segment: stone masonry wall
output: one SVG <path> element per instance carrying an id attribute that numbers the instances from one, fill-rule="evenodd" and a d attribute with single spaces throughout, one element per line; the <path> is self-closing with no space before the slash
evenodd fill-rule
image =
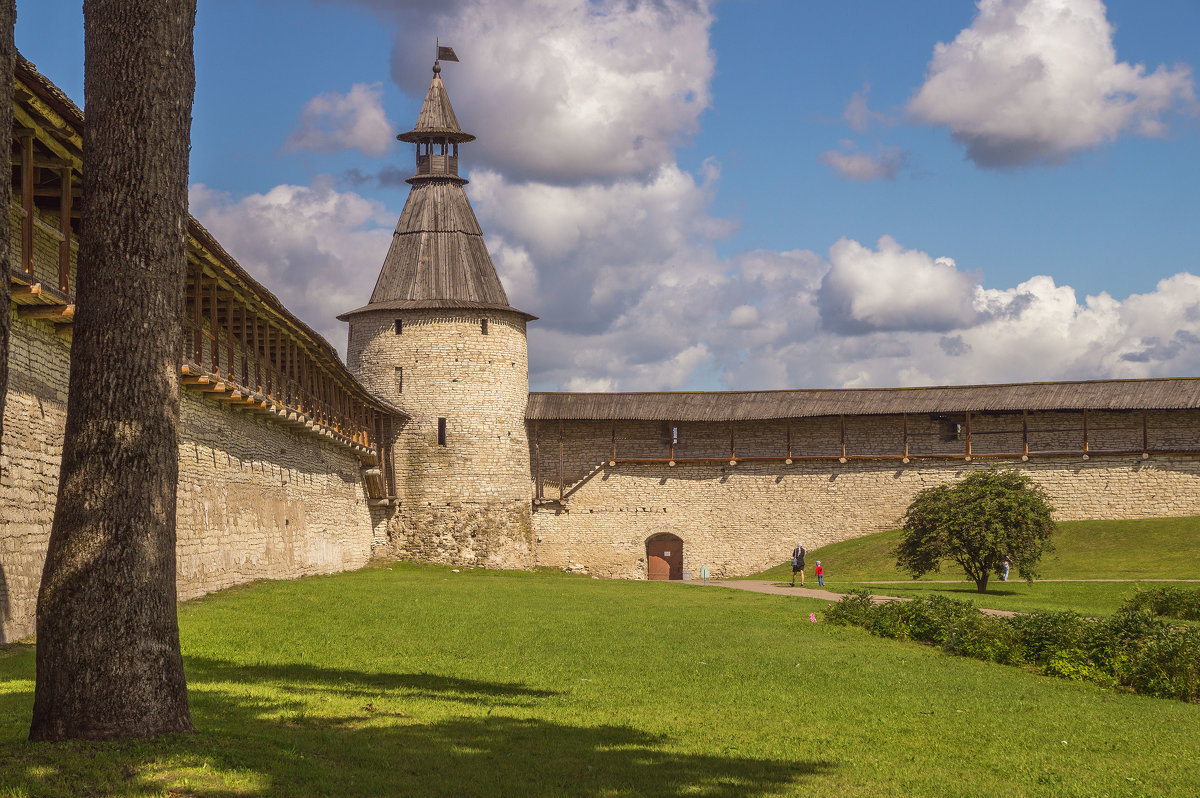
<path id="1" fill-rule="evenodd" d="M 910 461 L 833 460 L 717 463 L 608 464 L 612 451 L 612 423 L 570 421 L 563 424 L 565 503 L 540 506 L 533 515 L 537 565 L 587 571 L 603 577 L 646 578 L 645 540 L 665 532 L 683 540 L 684 569 L 696 573 L 706 564 L 714 577 L 750 574 L 784 561 L 798 539 L 809 548 L 895 527 L 911 499 L 922 488 L 959 479 L 971 470 L 1007 466 L 1025 471 L 1050 494 L 1060 520 L 1200 515 L 1200 455 L 1099 455 L 1098 449 L 1142 450 L 1141 413 L 1089 413 L 1089 456 L 1034 456 L 1025 463 L 1020 458 L 922 459 L 916 454 L 962 454 L 966 449 L 953 420 L 909 416 Z M 849 455 L 898 455 L 904 451 L 900 417 L 846 418 L 846 447 Z M 1081 413 L 1039 413 L 1028 416 L 1032 452 L 1082 449 Z M 972 417 L 972 451 L 977 454 L 1022 452 L 1021 414 Z M 1150 449 L 1200 448 L 1200 412 L 1148 413 Z M 667 458 L 670 432 L 661 422 L 617 422 L 617 458 Z M 793 456 L 841 454 L 841 430 L 837 418 L 792 421 Z M 729 424 L 681 424 L 675 457 L 729 457 Z M 786 455 L 785 421 L 735 424 L 736 457 Z M 530 423 L 531 475 L 537 479 L 537 426 L 542 434 L 541 469 L 544 496 L 557 500 L 559 489 L 558 422 Z"/>
<path id="2" fill-rule="evenodd" d="M 347 360 L 349 367 L 372 392 L 412 415 L 398 431 L 393 452 L 400 511 L 388 530 L 395 555 L 439 562 L 504 567 L 530 567 L 532 559 L 528 446 L 524 417 L 528 394 L 525 320 L 517 313 L 489 310 L 409 310 L 362 313 L 351 318 Z M 446 444 L 438 443 L 438 418 L 446 419 Z M 481 320 L 488 319 L 487 333 L 483 334 Z"/>
<path id="3" fill-rule="evenodd" d="M 293 577 L 360 567 L 370 558 L 373 534 L 387 522 L 383 517 L 374 517 L 364 498 L 356 456 L 335 444 L 184 391 L 181 412 L 180 475 L 177 510 L 177 576 L 179 597 L 185 599 L 253 579 Z M 48 324 L 18 320 L 14 312 L 9 381 L 0 469 L 0 643 L 33 633 L 36 599 L 53 516 L 66 413 L 69 343 Z"/>

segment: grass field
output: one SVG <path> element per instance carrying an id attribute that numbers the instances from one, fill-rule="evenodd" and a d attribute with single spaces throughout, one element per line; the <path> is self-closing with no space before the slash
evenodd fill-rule
<path id="1" fill-rule="evenodd" d="M 399 565 L 334 576 L 260 584 L 228 591 L 181 606 L 181 632 L 196 732 L 149 743 L 31 745 L 24 741 L 31 713 L 33 650 L 26 644 L 0 650 L 0 795 L 370 795 L 696 796 L 834 795 L 1195 795 L 1200 789 L 1200 706 L 1127 694 L 943 654 L 927 647 L 870 637 L 864 630 L 808 622 L 824 602 L 681 584 L 603 581 L 557 575 L 451 570 L 430 566 Z"/>
<path id="2" fill-rule="evenodd" d="M 1023 611 L 1072 609 L 1090 615 L 1112 613 L 1139 584 L 1128 582 L 1061 582 L 1039 581 L 1028 585 L 1014 573 L 1007 584 L 993 578 L 986 595 L 977 594 L 974 583 L 938 584 L 937 580 L 966 580 L 956 565 L 949 563 L 939 572 L 914 581 L 896 568 L 893 552 L 902 532 L 895 530 L 849 540 L 807 552 L 807 586 L 813 586 L 812 569 L 818 559 L 825 566 L 827 587 L 839 592 L 861 587 L 876 593 L 906 597 L 940 595 L 972 600 L 982 607 Z M 1060 523 L 1054 539 L 1055 550 L 1045 557 L 1039 569 L 1041 579 L 1200 579 L 1200 517 L 1117 521 L 1081 521 Z M 791 582 L 791 566 L 785 563 L 749 578 Z M 898 581 L 902 584 L 864 584 L 873 581 Z"/>

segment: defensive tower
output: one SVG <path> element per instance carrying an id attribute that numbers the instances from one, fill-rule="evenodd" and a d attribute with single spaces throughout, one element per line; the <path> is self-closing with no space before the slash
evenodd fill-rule
<path id="1" fill-rule="evenodd" d="M 536 318 L 511 307 L 483 240 L 482 231 L 463 188 L 468 181 L 458 174 L 458 146 L 476 138 L 460 129 L 435 60 L 432 80 L 414 128 L 396 138 L 416 145 L 416 173 L 406 181 L 412 186 L 369 303 L 338 318 L 349 322 L 348 367 L 369 389 L 412 415 L 397 434 L 391 477 L 401 506 L 388 531 L 397 552 L 437 561 L 524 568 L 533 564 L 528 443 L 525 422 L 528 387 L 526 323 Z"/>

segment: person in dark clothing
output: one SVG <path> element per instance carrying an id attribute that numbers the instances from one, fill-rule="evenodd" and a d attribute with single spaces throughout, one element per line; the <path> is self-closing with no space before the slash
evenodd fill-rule
<path id="1" fill-rule="evenodd" d="M 792 556 L 792 579 L 791 586 L 795 587 L 796 574 L 799 572 L 801 587 L 804 587 L 805 550 L 801 542 L 798 541 L 796 547 L 793 551 Z"/>

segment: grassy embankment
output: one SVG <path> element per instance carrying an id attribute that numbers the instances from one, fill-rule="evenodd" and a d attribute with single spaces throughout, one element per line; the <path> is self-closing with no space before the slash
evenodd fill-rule
<path id="1" fill-rule="evenodd" d="M 769 795 L 1195 795 L 1200 789 L 1200 713 L 1195 705 L 1137 696 L 939 653 L 927 647 L 871 637 L 863 630 L 808 622 L 825 602 L 679 584 L 601 581 L 557 575 L 450 570 L 431 566 L 400 565 L 335 576 L 261 584 L 228 591 L 181 606 L 181 631 L 197 734 L 119 744 L 30 744 L 24 741 L 32 706 L 33 650 L 26 644 L 0 649 L 0 795 L 534 795 L 764 796 Z"/>
<path id="2" fill-rule="evenodd" d="M 1023 582 L 1014 571 L 1008 583 L 990 580 L 987 594 L 981 596 L 954 563 L 947 563 L 940 572 L 915 581 L 896 568 L 893 551 L 901 535 L 899 529 L 830 545 L 808 552 L 806 586 L 816 586 L 811 570 L 820 559 L 826 571 L 826 587 L 839 592 L 862 587 L 874 593 L 910 597 L 938 594 L 975 601 L 979 606 L 1022 611 L 1071 609 L 1091 616 L 1116 611 L 1123 599 L 1139 587 L 1137 582 Z M 1200 517 L 1115 521 L 1081 521 L 1060 523 L 1054 541 L 1056 550 L 1044 558 L 1039 570 L 1041 579 L 1099 580 L 1200 579 Z M 791 568 L 786 562 L 752 578 L 791 581 Z M 965 580 L 954 584 L 938 584 L 936 580 Z M 866 584 L 896 580 L 899 584 Z"/>

